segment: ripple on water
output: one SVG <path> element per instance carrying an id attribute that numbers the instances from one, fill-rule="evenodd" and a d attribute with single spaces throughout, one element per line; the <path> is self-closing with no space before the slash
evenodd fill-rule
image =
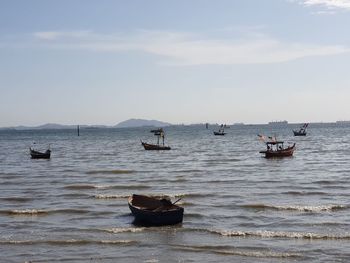
<path id="1" fill-rule="evenodd" d="M 301 253 L 291 252 L 281 252 L 273 251 L 261 248 L 251 249 L 253 248 L 238 248 L 230 246 L 224 246 L 202 245 L 172 245 L 173 249 L 180 250 L 186 252 L 194 252 L 199 253 L 197 252 L 212 253 L 221 255 L 240 256 L 246 257 L 265 258 L 292 258 L 301 257 L 302 255 Z"/>
<path id="2" fill-rule="evenodd" d="M 91 171 L 87 171 L 86 174 L 94 175 L 101 174 L 131 174 L 136 172 L 132 170 L 93 170 Z"/>

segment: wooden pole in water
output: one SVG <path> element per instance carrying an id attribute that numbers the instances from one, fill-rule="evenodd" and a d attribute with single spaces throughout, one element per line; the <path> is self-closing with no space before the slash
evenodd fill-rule
<path id="1" fill-rule="evenodd" d="M 78 126 L 77 124 L 77 133 L 79 137 L 80 135 L 79 124 Z"/>

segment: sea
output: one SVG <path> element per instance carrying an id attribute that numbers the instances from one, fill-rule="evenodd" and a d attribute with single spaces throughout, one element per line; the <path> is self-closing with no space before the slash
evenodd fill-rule
<path id="1" fill-rule="evenodd" d="M 292 131 L 299 125 L 234 125 L 226 130 L 226 136 L 214 136 L 213 131 L 219 127 L 201 125 L 165 127 L 166 143 L 173 148 L 169 151 L 145 151 L 139 141 L 156 142 L 156 138 L 147 127 L 139 128 L 80 129 L 80 137 L 75 130 L 1 130 L 0 136 L 0 262 L 149 262 L 350 262 L 350 125 L 324 124 L 309 124 L 307 137 L 294 137 Z M 168 197 L 184 208 L 184 223 L 173 226 L 147 227 L 136 225 L 127 203 L 127 198 L 134 193 Z M 287 144 L 296 142 L 296 150 L 293 157 L 278 159 L 265 159 L 259 152 L 266 147 L 256 134 L 276 137 Z M 33 146 L 38 150 L 46 150 L 49 144 L 52 151 L 51 160 L 35 160 L 30 158 L 29 147 Z"/>

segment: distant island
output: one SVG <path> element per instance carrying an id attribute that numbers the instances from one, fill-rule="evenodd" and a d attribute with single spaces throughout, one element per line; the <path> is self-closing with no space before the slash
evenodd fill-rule
<path id="1" fill-rule="evenodd" d="M 123 121 L 114 126 L 116 128 L 124 128 L 139 127 L 143 127 L 147 126 L 152 127 L 163 127 L 173 125 L 169 123 L 156 120 L 137 119 L 128 119 L 130 120 Z"/>
<path id="2" fill-rule="evenodd" d="M 100 125 L 80 125 L 78 126 L 82 129 L 88 129 L 111 128 L 121 128 L 142 127 L 146 126 L 151 127 L 163 127 L 171 125 L 173 125 L 169 123 L 156 120 L 136 119 L 128 119 L 130 120 L 123 121 L 114 126 Z M 64 129 L 77 129 L 77 125 L 67 125 L 52 123 L 42 124 L 44 125 L 34 126 L 22 126 L 24 125 L 10 127 L 6 127 L 0 128 L 0 130 L 33 130 Z"/>

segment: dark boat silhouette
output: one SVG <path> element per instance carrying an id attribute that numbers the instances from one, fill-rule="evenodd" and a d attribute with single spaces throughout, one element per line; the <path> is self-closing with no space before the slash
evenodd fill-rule
<path id="1" fill-rule="evenodd" d="M 173 203 L 171 202 L 169 198 L 163 198 L 161 199 L 153 197 L 142 195 L 138 195 L 134 194 L 128 198 L 128 204 L 131 211 L 135 218 L 134 223 L 144 225 L 155 226 L 168 225 L 172 225 L 180 223 L 183 221 L 183 216 L 184 210 L 182 207 L 175 205 L 176 202 L 180 200 L 180 199 Z"/>
<path id="2" fill-rule="evenodd" d="M 307 132 L 306 130 L 308 126 L 308 123 L 306 123 L 302 126 L 301 126 L 299 130 L 293 130 L 294 136 L 306 136 Z"/>
<path id="3" fill-rule="evenodd" d="M 284 142 L 282 141 L 269 141 L 271 142 L 266 142 L 267 149 L 264 151 L 260 151 L 260 153 L 265 154 L 265 158 L 271 158 L 288 157 L 293 155 L 295 148 L 295 143 L 292 145 L 285 148 L 284 147 Z"/>
<path id="4" fill-rule="evenodd" d="M 32 159 L 50 159 L 51 154 L 51 150 L 49 149 L 44 152 L 40 152 L 35 150 L 31 148 L 30 149 L 30 154 Z"/>
<path id="5" fill-rule="evenodd" d="M 165 145 L 164 142 L 165 138 L 165 134 L 162 128 L 157 130 L 154 130 L 150 131 L 153 132 L 157 137 L 157 144 L 152 144 L 144 142 L 141 139 L 141 143 L 145 150 L 168 150 L 172 149 L 170 147 Z M 162 144 L 160 144 L 160 138 L 162 138 Z"/>
<path id="6" fill-rule="evenodd" d="M 226 129 L 226 124 L 224 125 L 225 124 L 221 124 L 220 129 L 217 131 L 213 131 L 214 135 L 219 136 L 223 136 L 227 133 L 224 132 L 225 127 Z"/>
<path id="7" fill-rule="evenodd" d="M 212 132 L 215 134 L 213 135 L 220 136 L 224 136 L 226 133 L 225 134 L 224 130 L 218 130 L 220 131 L 215 132 L 217 131 Z"/>

